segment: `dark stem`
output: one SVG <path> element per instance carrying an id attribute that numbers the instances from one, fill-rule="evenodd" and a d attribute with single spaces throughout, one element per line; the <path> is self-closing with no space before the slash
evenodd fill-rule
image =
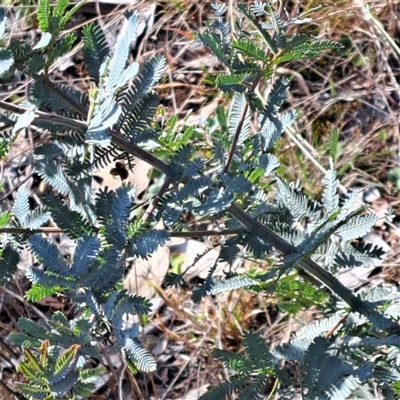
<path id="1" fill-rule="evenodd" d="M 86 122 L 81 121 L 74 119 L 36 110 L 35 111 L 36 117 L 49 122 L 62 125 L 71 128 L 79 130 L 87 130 L 87 126 Z M 0 108 L 7 111 L 18 114 L 22 114 L 28 110 L 28 109 L 18 106 L 14 104 L 3 101 L 0 100 Z"/>
<path id="2" fill-rule="evenodd" d="M 47 77 L 42 80 L 44 86 L 51 91 L 53 91 L 57 96 L 61 98 L 73 107 L 80 115 L 86 119 L 88 111 L 85 107 L 81 105 L 72 98 L 68 96 L 50 80 Z"/>
<path id="3" fill-rule="evenodd" d="M 335 294 L 340 297 L 355 311 L 359 312 L 370 319 L 380 320 L 389 325 L 390 321 L 381 315 L 372 304 L 361 300 L 351 290 L 347 288 L 336 278 L 328 271 L 310 259 L 302 259 L 296 266 L 303 270 L 318 280 L 329 288 Z M 260 223 L 235 204 L 232 204 L 228 210 L 230 214 L 243 224 L 244 228 L 273 246 L 283 255 L 298 253 L 296 248 L 287 242 L 269 228 Z M 160 171 L 170 178 L 169 166 L 166 163 L 136 145 L 129 142 L 116 132 L 110 132 L 112 141 L 128 153 L 141 159 Z M 57 123 L 77 129 L 86 129 L 88 125 L 84 122 L 39 111 L 35 111 L 37 117 L 50 122 Z M 26 109 L 0 100 L 0 108 L 19 114 L 25 113 Z M 231 149 L 232 157 L 234 149 L 233 145 Z M 255 89 L 257 78 L 253 84 Z M 229 167 L 228 163 L 225 168 Z M 205 191 L 204 194 L 210 193 Z"/>
<path id="4" fill-rule="evenodd" d="M 131 143 L 124 138 L 118 133 L 111 131 L 110 134 L 113 142 L 125 151 L 134 156 L 148 163 L 158 170 L 166 175 L 169 175 L 169 169 L 168 165 L 151 154 L 145 151 L 138 146 Z M 88 124 L 85 122 L 70 118 L 35 110 L 37 118 L 53 123 L 59 124 L 71 128 L 79 130 L 87 130 Z M 21 114 L 26 113 L 27 109 L 11 103 L 5 102 L 0 100 L 0 108 L 7 111 L 17 114 Z"/>
<path id="5" fill-rule="evenodd" d="M 167 164 L 150 153 L 149 153 L 138 146 L 129 142 L 119 134 L 116 132 L 110 132 L 111 137 L 114 144 L 118 145 L 121 149 L 134 156 L 144 161 L 153 167 L 167 176 L 169 176 L 170 172 L 168 164 Z"/>

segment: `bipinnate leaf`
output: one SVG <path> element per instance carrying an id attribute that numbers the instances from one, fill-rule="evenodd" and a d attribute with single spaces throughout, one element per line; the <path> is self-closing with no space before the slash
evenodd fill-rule
<path id="1" fill-rule="evenodd" d="M 99 26 L 92 22 L 84 27 L 82 31 L 83 37 L 83 47 L 84 59 L 85 65 L 88 71 L 91 78 L 95 80 L 96 84 L 99 80 L 100 76 L 100 66 L 104 61 L 106 57 L 110 52 L 107 42 L 105 34 Z"/>
<path id="2" fill-rule="evenodd" d="M 37 17 L 39 23 L 39 27 L 42 32 L 47 32 L 48 27 L 50 18 L 50 0 L 38 0 Z"/>
<path id="3" fill-rule="evenodd" d="M 159 246 L 163 246 L 169 239 L 168 233 L 164 230 L 151 229 L 146 232 L 142 234 L 138 234 L 134 236 L 134 238 L 130 240 L 130 246 L 128 250 L 128 257 L 139 256 L 146 260 Z"/>
<path id="4" fill-rule="evenodd" d="M 61 398 L 67 394 L 78 382 L 79 378 L 79 373 L 76 371 L 71 371 L 65 378 L 54 383 L 50 386 L 51 390 L 51 391 L 57 398 Z"/>
<path id="5" fill-rule="evenodd" d="M 332 214 L 338 210 L 339 204 L 339 196 L 337 192 L 339 184 L 335 170 L 333 168 L 333 162 L 334 161 L 330 160 L 330 168 L 327 172 L 323 180 L 324 188 L 322 199 L 323 204 L 329 214 Z"/>
<path id="6" fill-rule="evenodd" d="M 89 265 L 93 260 L 99 254 L 100 248 L 100 242 L 96 236 L 83 236 L 78 242 L 75 251 L 73 263 L 70 268 L 70 272 L 75 276 L 81 275 L 85 273 Z"/>
<path id="7" fill-rule="evenodd" d="M 125 340 L 124 350 L 127 357 L 133 362 L 135 367 L 140 371 L 148 373 L 155 371 L 157 367 L 157 363 L 151 353 L 147 349 L 143 347 L 137 339 L 129 337 L 128 336 Z"/>
<path id="8" fill-rule="evenodd" d="M 68 267 L 64 259 L 59 252 L 55 244 L 49 243 L 46 239 L 42 238 L 40 234 L 35 234 L 30 238 L 29 243 L 32 250 L 40 259 L 43 264 L 48 270 L 57 274 L 62 277 L 70 276 L 70 272 Z"/>
<path id="9" fill-rule="evenodd" d="M 19 383 L 18 385 L 18 389 L 22 394 L 28 398 L 37 399 L 41 399 L 45 398 L 48 393 L 48 391 L 42 387 L 43 383 L 44 382 L 40 382 L 40 384 L 36 385 L 32 384 L 34 383 L 29 384 L 25 384 Z M 33 382 L 33 379 L 30 381 Z"/>
<path id="10" fill-rule="evenodd" d="M 35 303 L 39 302 L 41 300 L 46 297 L 51 296 L 55 294 L 61 290 L 61 288 L 56 286 L 46 286 L 39 284 L 37 284 L 33 283 L 30 289 L 26 292 L 25 297 L 27 301 Z"/>
<path id="11" fill-rule="evenodd" d="M 9 50 L 0 48 L 0 77 L 5 73 L 10 70 L 14 63 L 14 54 Z"/>
<path id="12" fill-rule="evenodd" d="M 250 278 L 246 276 L 237 276 L 227 279 L 222 279 L 216 278 L 213 280 L 211 290 L 207 291 L 207 295 L 221 294 L 230 291 L 237 290 L 235 289 L 250 287 L 259 285 L 259 282 L 257 280 Z"/>
<path id="13" fill-rule="evenodd" d="M 34 119 L 35 119 L 35 111 L 34 113 L 35 107 L 31 106 L 26 112 L 22 114 L 18 117 L 17 122 L 14 126 L 12 135 L 15 136 L 22 130 L 29 127 Z"/>
<path id="14" fill-rule="evenodd" d="M 224 52 L 224 50 L 220 43 L 216 40 L 216 38 L 213 34 L 206 32 L 202 33 L 198 33 L 198 38 L 200 42 L 209 47 L 214 54 L 214 55 L 218 57 L 219 61 L 229 67 L 230 63 L 229 59 L 227 57 Z"/>
<path id="15" fill-rule="evenodd" d="M 17 366 L 17 370 L 22 373 L 25 379 L 35 384 L 42 386 L 45 382 L 41 369 L 37 363 L 35 357 L 28 351 L 30 350 L 25 349 L 24 354 L 27 361 L 23 361 Z"/>
<path id="16" fill-rule="evenodd" d="M 246 40 L 236 40 L 231 44 L 233 48 L 237 49 L 238 50 L 243 54 L 253 59 L 264 62 L 265 63 L 269 63 L 270 60 L 263 49 L 257 46 Z"/>
<path id="17" fill-rule="evenodd" d="M 258 333 L 252 332 L 251 331 L 245 333 L 243 340 L 243 345 L 247 355 L 248 359 L 251 361 L 253 370 L 270 368 L 268 369 L 273 369 L 273 358 L 270 354 L 269 349 L 265 342 Z"/>
<path id="18" fill-rule="evenodd" d="M 378 220 L 378 216 L 374 214 L 367 214 L 365 215 L 361 215 L 350 218 L 349 221 L 335 232 L 336 234 L 340 235 L 341 238 L 346 241 L 350 241 L 355 239 L 362 238 L 366 234 L 371 231 L 372 228 Z"/>
<path id="19" fill-rule="evenodd" d="M 60 25 L 60 27 L 64 27 L 64 26 L 79 9 L 80 8 L 86 3 L 86 0 L 82 0 L 78 2 L 69 10 L 69 11 L 65 13 L 61 20 Z M 59 1 L 61 0 L 57 0 Z"/>
<path id="20" fill-rule="evenodd" d="M 278 112 L 283 103 L 286 98 L 287 93 L 290 86 L 290 80 L 285 76 L 280 76 L 275 82 L 268 95 L 267 103 L 263 111 L 263 113 L 266 117 L 271 119 L 276 116 L 277 110 Z"/>
<path id="21" fill-rule="evenodd" d="M 136 32 L 140 19 L 139 14 L 135 11 L 129 18 L 117 40 L 112 58 L 111 59 L 109 67 L 109 76 L 107 84 L 107 92 L 109 95 L 114 94 L 115 90 L 125 84 L 127 80 L 133 77 L 138 72 L 137 64 L 132 64 L 134 67 L 128 67 L 129 73 L 125 73 L 123 77 L 123 72 L 129 53 L 129 47 L 131 43 L 136 37 Z"/>
<path id="22" fill-rule="evenodd" d="M 10 245 L 8 245 L 1 251 L 0 262 L 0 285 L 4 285 L 10 281 L 13 275 L 17 270 L 17 265 L 20 260 L 19 252 Z"/>
<path id="23" fill-rule="evenodd" d="M 24 317 L 20 317 L 18 321 L 18 326 L 22 329 L 24 333 L 41 340 L 45 339 L 47 335 L 47 330 L 31 320 Z"/>
<path id="24" fill-rule="evenodd" d="M 53 16 L 58 17 L 59 17 L 63 16 L 69 4 L 69 0 L 57 0 L 57 1 L 53 9 L 53 13 L 52 11 Z"/>
<path id="25" fill-rule="evenodd" d="M 251 12 L 247 9 L 246 5 L 242 4 L 238 4 L 239 9 L 255 26 L 262 37 L 264 41 L 264 42 L 272 53 L 277 53 L 278 49 L 276 41 L 271 36 L 269 33 Z"/>
<path id="26" fill-rule="evenodd" d="M 309 42 L 301 44 L 289 50 L 283 52 L 283 54 L 279 56 L 274 59 L 274 63 L 277 64 L 294 60 L 314 58 L 318 56 L 323 52 L 327 50 L 331 50 L 338 49 L 342 48 L 342 44 L 331 41 L 309 41 Z"/>
<path id="27" fill-rule="evenodd" d="M 117 104 L 112 96 L 108 96 L 99 106 L 96 106 L 95 113 L 88 126 L 88 129 L 86 133 L 86 142 L 90 144 L 95 145 L 102 147 L 106 147 L 110 145 L 111 141 L 109 131 L 112 126 L 117 123 L 119 117 L 122 111 L 120 106 Z"/>
<path id="28" fill-rule="evenodd" d="M 229 75 L 219 75 L 216 79 L 216 84 L 219 89 L 225 92 L 233 92 L 242 93 L 246 91 L 250 83 L 246 82 L 248 78 L 246 74 L 231 74 Z"/>
<path id="29" fill-rule="evenodd" d="M 10 211 L 6 211 L 2 212 L 0 210 L 0 229 L 6 227 L 10 221 L 12 217 L 12 213 Z"/>
<path id="30" fill-rule="evenodd" d="M 66 378 L 68 374 L 73 371 L 76 365 L 78 358 L 78 352 L 81 346 L 79 344 L 75 344 L 63 351 L 57 359 L 53 370 L 50 377 L 48 376 L 49 381 L 52 385 Z"/>
<path id="31" fill-rule="evenodd" d="M 84 219 L 81 214 L 75 211 L 71 211 L 70 208 L 65 205 L 61 199 L 53 195 L 49 195 L 44 198 L 43 201 L 47 209 L 51 211 L 51 215 L 54 220 L 59 228 L 63 229 L 68 236 L 72 239 L 78 239 L 85 235 L 89 233 L 90 229 L 89 224 Z"/>
<path id="32" fill-rule="evenodd" d="M 246 105 L 245 97 L 242 94 L 236 93 L 233 98 L 230 108 L 229 117 L 229 125 L 228 129 L 232 139 L 236 133 L 236 130 L 240 121 L 243 119 L 243 124 L 240 133 L 239 145 L 241 145 L 247 137 L 249 133 L 250 127 L 250 111 Z M 246 114 L 242 115 L 243 111 Z"/>

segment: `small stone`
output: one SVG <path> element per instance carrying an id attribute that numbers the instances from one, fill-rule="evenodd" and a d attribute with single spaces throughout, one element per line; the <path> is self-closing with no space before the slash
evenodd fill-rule
<path id="1" fill-rule="evenodd" d="M 380 191 L 375 187 L 369 187 L 365 189 L 363 193 L 363 198 L 364 202 L 368 203 L 372 203 L 381 197 Z"/>

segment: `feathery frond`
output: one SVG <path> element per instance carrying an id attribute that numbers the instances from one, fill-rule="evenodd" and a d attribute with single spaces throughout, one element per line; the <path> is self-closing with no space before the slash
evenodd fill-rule
<path id="1" fill-rule="evenodd" d="M 85 64 L 91 78 L 95 80 L 95 82 L 99 82 L 99 75 L 100 67 L 104 61 L 106 57 L 110 52 L 106 39 L 106 37 L 101 28 L 97 24 L 91 23 L 84 27 L 82 31 L 83 37 L 83 49 Z"/>
<path id="2" fill-rule="evenodd" d="M 38 233 L 30 238 L 29 243 L 33 252 L 38 256 L 40 260 L 48 270 L 57 274 L 61 276 L 66 277 L 70 275 L 69 269 L 66 263 L 58 251 L 57 247 L 53 244 L 44 239 Z"/>

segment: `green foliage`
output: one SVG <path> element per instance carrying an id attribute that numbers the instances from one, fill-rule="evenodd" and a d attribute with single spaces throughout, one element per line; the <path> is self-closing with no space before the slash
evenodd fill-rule
<path id="1" fill-rule="evenodd" d="M 33 284 L 30 289 L 26 292 L 25 297 L 27 301 L 33 302 L 37 302 L 48 296 L 52 296 L 54 294 L 62 292 L 62 288 L 58 286 L 46 286 L 39 284 Z"/>
<path id="2" fill-rule="evenodd" d="M 88 71 L 91 78 L 97 83 L 99 82 L 99 74 L 100 68 L 102 64 L 106 57 L 110 52 L 107 44 L 105 35 L 101 29 L 101 28 L 94 24 L 95 23 L 90 23 L 84 27 L 82 31 L 83 37 L 83 50 L 85 58 L 85 65 Z"/>
<path id="3" fill-rule="evenodd" d="M 70 394 L 72 389 L 79 395 L 89 394 L 94 389 L 94 385 L 89 378 L 95 374 L 97 376 L 104 372 L 105 368 L 85 369 L 76 367 L 78 361 L 80 346 L 75 344 L 60 352 L 53 349 L 49 346 L 49 342 L 47 339 L 34 354 L 27 349 L 24 349 L 24 358 L 16 368 L 31 385 L 20 383 L 18 387 L 21 393 L 28 398 L 35 398 L 58 399 Z"/>
<path id="4" fill-rule="evenodd" d="M 10 220 L 12 216 L 12 214 L 10 212 L 6 211 L 2 212 L 0 212 L 0 228 L 2 228 L 6 226 Z"/>
<path id="5" fill-rule="evenodd" d="M 20 41 L 12 39 L 7 48 L 3 48 L 3 39 L 5 39 L 5 14 L 2 8 L 0 12 L 0 78 L 7 78 L 11 77 L 15 70 L 20 70 L 32 77 L 36 79 L 40 76 L 47 76 L 49 67 L 53 64 L 56 59 L 64 54 L 71 49 L 76 39 L 74 33 L 68 33 L 58 39 L 58 36 L 72 16 L 85 2 L 85 0 L 76 4 L 68 12 L 69 0 L 57 0 L 56 4 L 52 7 L 49 0 L 39 0 L 38 2 L 36 15 L 39 27 L 42 32 L 41 40 L 34 46 L 30 46 Z M 45 72 L 40 71 L 45 67 Z"/>
<path id="6" fill-rule="evenodd" d="M 308 59 L 316 57 L 321 54 L 322 51 L 334 49 L 339 49 L 343 46 L 337 43 L 329 41 L 322 41 L 316 42 L 312 41 L 308 41 L 292 48 L 291 47 L 287 48 L 285 52 L 281 55 L 275 58 L 274 63 L 280 64 L 280 63 L 294 60 L 303 59 Z"/>
<path id="7" fill-rule="evenodd" d="M 67 10 L 69 4 L 69 0 L 58 0 L 53 8 L 51 8 L 49 0 L 39 0 L 38 4 L 37 13 L 37 18 L 39 23 L 39 27 L 43 33 L 50 33 L 53 37 L 57 37 L 61 30 L 63 29 L 65 25 L 73 15 L 85 2 L 85 0 L 78 3 L 68 11 Z"/>
<path id="8" fill-rule="evenodd" d="M 39 24 L 39 28 L 40 28 L 42 32 L 46 32 L 49 24 L 50 16 L 50 1 L 48 0 L 39 0 L 38 5 L 37 12 L 37 16 Z"/>
<path id="9" fill-rule="evenodd" d="M 301 309 L 308 309 L 314 306 L 318 307 L 326 301 L 327 295 L 316 288 L 310 283 L 301 279 L 296 275 L 287 275 L 289 276 L 284 276 L 279 279 L 274 287 L 275 294 L 279 301 L 278 305 L 281 310 L 293 315 L 296 315 Z"/>
<path id="10" fill-rule="evenodd" d="M 287 77 L 275 77 L 275 68 L 288 61 L 319 56 L 324 51 L 338 49 L 338 44 L 310 38 L 306 35 L 289 37 L 290 25 L 308 22 L 301 17 L 279 16 L 270 2 L 255 2 L 249 7 L 237 5 L 242 17 L 234 21 L 235 33 L 225 17 L 226 6 L 214 4 L 215 17 L 198 36 L 224 66 L 214 82 L 231 100 L 228 109 L 218 106 L 215 115 L 192 127 L 187 114 L 182 124 L 177 115 L 166 117 L 164 110 L 158 110 L 158 99 L 153 88 L 165 69 L 166 59 L 158 54 L 142 64 L 130 63 L 130 44 L 135 38 L 140 18 L 137 12 L 127 13 L 114 49 L 110 51 L 102 28 L 91 23 L 83 28 L 83 55 L 92 85 L 85 93 L 53 83 L 49 71 L 55 59 L 69 51 L 76 41 L 73 33 L 60 35 L 67 21 L 82 3 L 70 8 L 68 0 L 58 0 L 53 7 L 48 0 L 39 1 L 37 15 L 42 37 L 35 47 L 12 38 L 6 45 L 5 12 L 0 10 L 0 76 L 5 80 L 16 70 L 34 79 L 32 98 L 21 107 L 0 115 L 7 126 L 8 135 L 1 145 L 2 157 L 22 130 L 33 125 L 52 138 L 34 149 L 35 173 L 52 188 L 43 201 L 44 206 L 31 210 L 27 185 L 19 186 L 11 213 L 1 212 L 0 225 L 9 232 L 1 238 L 0 284 L 6 284 L 16 271 L 21 247 L 25 246 L 38 263 L 27 268 L 25 274 L 31 285 L 25 297 L 32 302 L 55 293 L 76 303 L 69 318 L 61 311 L 53 313 L 48 325 L 20 317 L 19 332 L 12 332 L 10 340 L 26 347 L 19 369 L 26 382 L 20 384 L 20 391 L 29 398 L 88 398 L 100 369 L 91 370 L 91 359 L 101 360 L 99 354 L 106 338 L 123 355 L 131 372 L 156 372 L 157 362 L 140 341 L 140 323 L 127 321 L 141 321 L 150 311 L 150 301 L 120 289 L 127 262 L 140 258 L 147 259 L 170 239 L 171 232 L 191 230 L 181 216 L 189 213 L 193 219 L 232 231 L 221 238 L 219 258 L 210 268 L 205 282 L 193 289 L 193 301 L 241 288 L 266 296 L 275 293 L 281 313 L 295 314 L 302 309 L 318 306 L 322 319 L 297 331 L 290 341 L 271 350 L 262 336 L 252 332 L 243 335 L 243 352 L 239 354 L 220 349 L 213 354 L 229 368 L 230 379 L 206 393 L 201 399 L 222 399 L 227 396 L 243 400 L 261 398 L 268 383 L 276 381 L 275 389 L 282 397 L 297 390 L 307 399 L 344 399 L 353 395 L 378 390 L 387 398 L 395 398 L 400 377 L 398 327 L 392 324 L 400 317 L 398 294 L 382 286 L 355 294 L 340 283 L 335 275 L 339 269 L 376 265 L 382 261 L 383 250 L 358 241 L 371 229 L 377 218 L 365 209 L 355 210 L 358 191 L 341 197 L 333 160 L 323 182 L 321 202 L 307 198 L 298 183 L 286 182 L 279 174 L 279 160 L 273 153 L 274 144 L 296 117 L 295 111 L 280 112 L 291 83 Z M 135 188 L 123 182 L 116 190 L 102 189 L 92 194 L 94 169 L 124 159 L 131 166 L 137 157 L 159 170 L 165 181 L 141 218 L 143 204 L 135 201 Z M 215 275 L 217 263 L 226 261 L 231 268 L 238 257 L 263 261 L 269 268 L 237 274 L 229 270 L 224 279 Z M 45 238 L 43 225 L 54 222 L 73 243 L 73 250 L 66 258 L 58 245 Z M 183 284 L 186 271 L 175 271 L 165 280 L 170 284 Z M 335 159 L 338 135 L 332 134 L 331 155 Z M 324 283 L 331 298 L 314 285 L 316 281 Z M 266 98 L 261 97 L 259 86 L 268 87 Z M 293 375 L 290 370 L 294 363 L 299 367 Z M 158 228 L 161 220 L 166 228 Z"/>
<path id="11" fill-rule="evenodd" d="M 216 349 L 213 353 L 215 357 L 223 362 L 226 366 L 235 373 L 227 382 L 211 390 L 199 398 L 202 400 L 222 399 L 226 396 L 231 396 L 235 391 L 240 390 L 239 399 L 260 399 L 259 395 L 263 390 L 268 380 L 268 375 L 273 376 L 273 370 L 272 357 L 264 342 L 257 333 L 250 332 L 246 332 L 243 338 L 244 356 L 229 351 Z"/>

